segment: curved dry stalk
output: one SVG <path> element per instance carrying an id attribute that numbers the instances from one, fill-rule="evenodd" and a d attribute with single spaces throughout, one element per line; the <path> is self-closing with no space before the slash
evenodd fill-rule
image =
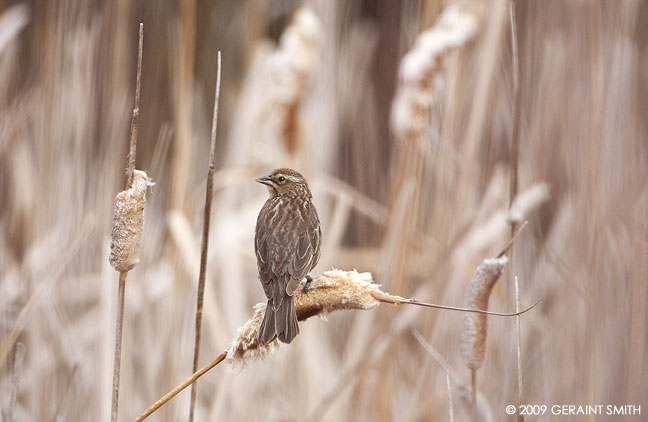
<path id="1" fill-rule="evenodd" d="M 541 299 L 536 300 L 534 304 L 520 311 L 516 308 L 516 312 L 508 313 L 490 311 L 479 309 L 452 306 L 421 302 L 414 298 L 407 299 L 398 296 L 374 294 L 374 297 L 378 300 L 385 303 L 389 303 L 397 305 L 404 305 L 408 304 L 413 305 L 433 308 L 458 311 L 472 313 L 476 313 L 497 316 L 511 317 L 520 315 L 527 312 L 535 307 L 539 303 Z"/>
<path id="2" fill-rule="evenodd" d="M 201 338 L 201 331 L 206 271 L 208 253 L 212 198 L 213 196 L 213 184 L 215 168 L 215 160 L 216 138 L 218 119 L 218 110 L 220 93 L 221 73 L 221 52 L 218 50 L 217 61 L 217 79 L 216 84 L 210 147 L 209 164 L 207 178 L 202 240 L 200 269 L 197 294 L 197 304 L 195 322 L 195 338 L 193 364 L 192 370 L 195 374 L 198 368 L 199 353 Z M 196 397 L 197 393 L 197 384 L 192 384 L 190 401 L 189 422 L 193 422 Z"/>

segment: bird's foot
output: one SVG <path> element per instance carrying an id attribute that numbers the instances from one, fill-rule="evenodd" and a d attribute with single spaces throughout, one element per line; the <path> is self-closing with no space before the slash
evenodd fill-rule
<path id="1" fill-rule="evenodd" d="M 310 285 L 313 280 L 313 278 L 308 275 L 306 277 L 306 282 L 305 282 L 303 290 L 306 295 L 307 295 L 310 287 Z"/>

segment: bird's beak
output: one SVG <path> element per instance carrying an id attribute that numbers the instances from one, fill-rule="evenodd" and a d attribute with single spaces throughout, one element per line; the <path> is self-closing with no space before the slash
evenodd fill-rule
<path id="1" fill-rule="evenodd" d="M 272 187 L 274 186 L 274 182 L 272 180 L 269 175 L 265 175 L 267 176 L 264 176 L 255 180 L 256 182 Z"/>

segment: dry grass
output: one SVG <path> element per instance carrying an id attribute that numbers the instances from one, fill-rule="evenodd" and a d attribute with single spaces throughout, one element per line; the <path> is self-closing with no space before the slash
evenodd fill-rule
<path id="1" fill-rule="evenodd" d="M 475 8 L 476 35 L 446 58 L 414 149 L 406 153 L 415 167 L 403 170 L 404 145 L 386 129 L 398 81 L 397 64 L 450 2 L 351 2 L 309 1 L 314 40 L 289 98 L 280 96 L 270 77 L 282 74 L 275 57 L 291 53 L 289 36 L 280 38 L 296 4 L 261 1 L 255 9 L 243 2 L 195 1 L 195 11 L 164 0 L 148 7 L 122 2 L 63 0 L 56 2 L 25 2 L 26 8 L 0 8 L 0 412 L 17 420 L 106 420 L 109 415 L 117 280 L 108 262 L 113 198 L 122 187 L 135 77 L 138 21 L 146 27 L 136 165 L 157 182 L 147 198 L 147 217 L 137 265 L 129 273 L 121 363 L 120 420 L 129 420 L 191 374 L 196 293 L 211 114 L 217 50 L 223 50 L 223 77 L 201 355 L 201 365 L 221 354 L 262 298 L 252 246 L 255 218 L 267 194 L 252 180 L 275 166 L 293 165 L 306 173 L 321 215 L 325 246 L 315 276 L 332 267 L 370 271 L 384 291 L 433 303 L 460 305 L 475 268 L 485 258 L 496 256 L 509 237 L 509 183 L 514 161 L 511 142 L 515 112 L 508 3 L 500 0 L 482 17 Z M 515 243 L 515 259 L 491 294 L 488 309 L 506 312 L 515 310 L 515 289 L 505 281 L 519 275 L 521 307 L 543 296 L 541 304 L 521 317 L 520 346 L 526 403 L 635 404 L 648 409 L 648 158 L 648 28 L 648 6 L 642 1 L 586 2 L 552 0 L 520 3 L 517 12 L 520 102 L 518 208 L 528 225 Z M 470 376 L 460 355 L 461 313 L 419 308 L 382 306 L 369 312 L 345 311 L 301 323 L 301 333 L 292 344 L 237 371 L 222 364 L 200 379 L 195 420 L 398 420 L 447 420 L 449 412 L 447 380 L 450 372 L 455 420 L 465 418 Z M 489 317 L 485 359 L 479 371 L 477 405 L 496 420 L 504 420 L 504 405 L 518 402 L 516 318 Z M 189 393 L 186 389 L 148 420 L 181 420 L 187 417 Z M 410 333 L 415 329 L 448 363 L 441 366 Z"/>

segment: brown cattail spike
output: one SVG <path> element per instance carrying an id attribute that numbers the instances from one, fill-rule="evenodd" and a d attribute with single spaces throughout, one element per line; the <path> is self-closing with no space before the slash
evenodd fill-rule
<path id="1" fill-rule="evenodd" d="M 463 317 L 463 326 L 460 338 L 460 350 L 465 363 L 470 369 L 476 370 L 480 368 L 484 360 L 486 339 L 487 335 L 487 315 L 478 313 L 465 313 Z M 473 309 L 487 310 L 489 297 L 493 287 L 507 263 L 509 258 L 504 256 L 494 259 L 486 259 L 479 265 L 467 289 L 465 298 L 464 307 Z"/>
<path id="2" fill-rule="evenodd" d="M 144 210 L 147 187 L 155 185 L 144 171 L 135 170 L 132 184 L 129 189 L 119 192 L 116 197 L 114 209 L 111 248 L 109 263 L 119 272 L 126 272 L 133 268 L 138 261 L 138 251 L 144 223 Z"/>

